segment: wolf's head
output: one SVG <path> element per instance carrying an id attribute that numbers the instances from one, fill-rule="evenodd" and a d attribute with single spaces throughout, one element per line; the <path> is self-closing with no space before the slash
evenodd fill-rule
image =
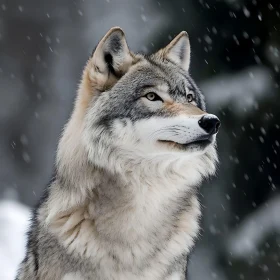
<path id="1" fill-rule="evenodd" d="M 191 164 L 196 162 L 199 166 L 206 162 L 211 163 L 213 167 L 216 160 L 215 140 L 220 124 L 219 119 L 214 115 L 206 113 L 205 102 L 202 94 L 192 79 L 189 74 L 190 58 L 190 47 L 189 38 L 187 32 L 181 32 L 168 46 L 149 56 L 132 53 L 129 49 L 123 31 L 117 27 L 111 29 L 100 42 L 93 53 L 86 66 L 77 99 L 76 106 L 72 119 L 81 119 L 76 123 L 81 131 L 83 141 L 79 141 L 81 145 L 85 145 L 86 154 L 92 162 L 103 167 L 121 165 L 120 162 L 144 159 L 165 161 L 165 159 L 183 159 Z M 203 173 L 212 173 L 215 169 L 209 167 L 209 171 L 203 171 Z"/>

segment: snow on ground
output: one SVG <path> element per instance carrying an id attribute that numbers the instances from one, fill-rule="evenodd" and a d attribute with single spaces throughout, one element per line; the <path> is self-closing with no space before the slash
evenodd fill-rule
<path id="1" fill-rule="evenodd" d="M 231 235 L 227 243 L 229 252 L 231 253 L 233 257 L 239 258 L 243 258 L 248 259 L 251 255 L 258 256 L 258 247 L 265 239 L 270 233 L 275 232 L 280 233 L 280 194 L 279 196 L 274 197 L 267 202 L 261 207 L 247 217 L 241 224 Z"/>
<path id="2" fill-rule="evenodd" d="M 21 262 L 24 256 L 25 250 L 26 236 L 26 232 L 28 228 L 30 213 L 29 209 L 25 206 L 15 201 L 9 200 L 1 200 L 0 203 L 0 265 L 0 280 L 14 280 L 15 278 L 19 263 Z"/>

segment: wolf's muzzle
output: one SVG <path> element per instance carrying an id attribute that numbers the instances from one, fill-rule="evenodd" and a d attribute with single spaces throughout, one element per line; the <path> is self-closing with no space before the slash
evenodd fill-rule
<path id="1" fill-rule="evenodd" d="M 212 135 L 217 133 L 221 124 L 220 120 L 215 116 L 211 114 L 207 115 L 204 115 L 198 122 L 199 126 L 205 130 L 208 134 Z"/>

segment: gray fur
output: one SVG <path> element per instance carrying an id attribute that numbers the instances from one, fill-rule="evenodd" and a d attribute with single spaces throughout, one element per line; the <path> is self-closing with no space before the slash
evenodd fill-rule
<path id="1" fill-rule="evenodd" d="M 85 69 L 72 116 L 65 128 L 58 147 L 55 175 L 39 205 L 34 211 L 28 240 L 26 256 L 20 267 L 17 280 L 57 280 L 61 279 L 106 280 L 185 280 L 187 258 L 193 246 L 199 230 L 198 222 L 200 215 L 200 209 L 197 197 L 198 186 L 203 178 L 214 173 L 217 160 L 214 134 L 206 144 L 192 142 L 202 136 L 208 137 L 198 124 L 199 118 L 206 114 L 204 98 L 185 68 L 189 63 L 189 43 L 186 33 L 182 33 L 166 48 L 150 56 L 136 55 L 129 51 L 122 31 L 118 28 L 114 28 L 102 39 Z M 175 51 L 170 51 L 183 38 L 184 48 L 179 48 L 179 60 L 184 59 L 184 64 L 178 65 Z M 157 92 L 159 100 L 154 102 L 147 99 L 146 92 Z M 191 92 L 194 96 L 194 101 L 189 105 L 186 95 Z M 110 62 L 105 56 L 109 54 Z"/>

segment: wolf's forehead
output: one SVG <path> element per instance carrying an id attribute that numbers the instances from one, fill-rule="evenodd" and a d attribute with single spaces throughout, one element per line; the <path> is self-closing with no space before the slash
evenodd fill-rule
<path id="1" fill-rule="evenodd" d="M 153 72 L 152 75 L 155 79 L 159 79 L 163 81 L 164 81 L 165 85 L 166 83 L 170 89 L 175 88 L 187 89 L 191 90 L 195 90 L 195 86 L 193 81 L 187 72 L 180 67 L 176 65 L 173 63 L 166 61 L 164 61 L 156 56 L 153 55 L 149 57 L 146 57 L 146 67 L 147 67 Z"/>
<path id="2" fill-rule="evenodd" d="M 145 59 L 146 60 L 141 62 L 137 65 L 135 65 L 132 75 L 137 82 L 139 86 L 147 84 L 153 85 L 158 87 L 164 91 L 171 90 L 172 88 L 179 87 L 183 89 L 188 88 L 192 89 L 192 84 L 188 78 L 188 74 L 183 72 L 179 67 L 170 67 L 168 64 Z"/>

